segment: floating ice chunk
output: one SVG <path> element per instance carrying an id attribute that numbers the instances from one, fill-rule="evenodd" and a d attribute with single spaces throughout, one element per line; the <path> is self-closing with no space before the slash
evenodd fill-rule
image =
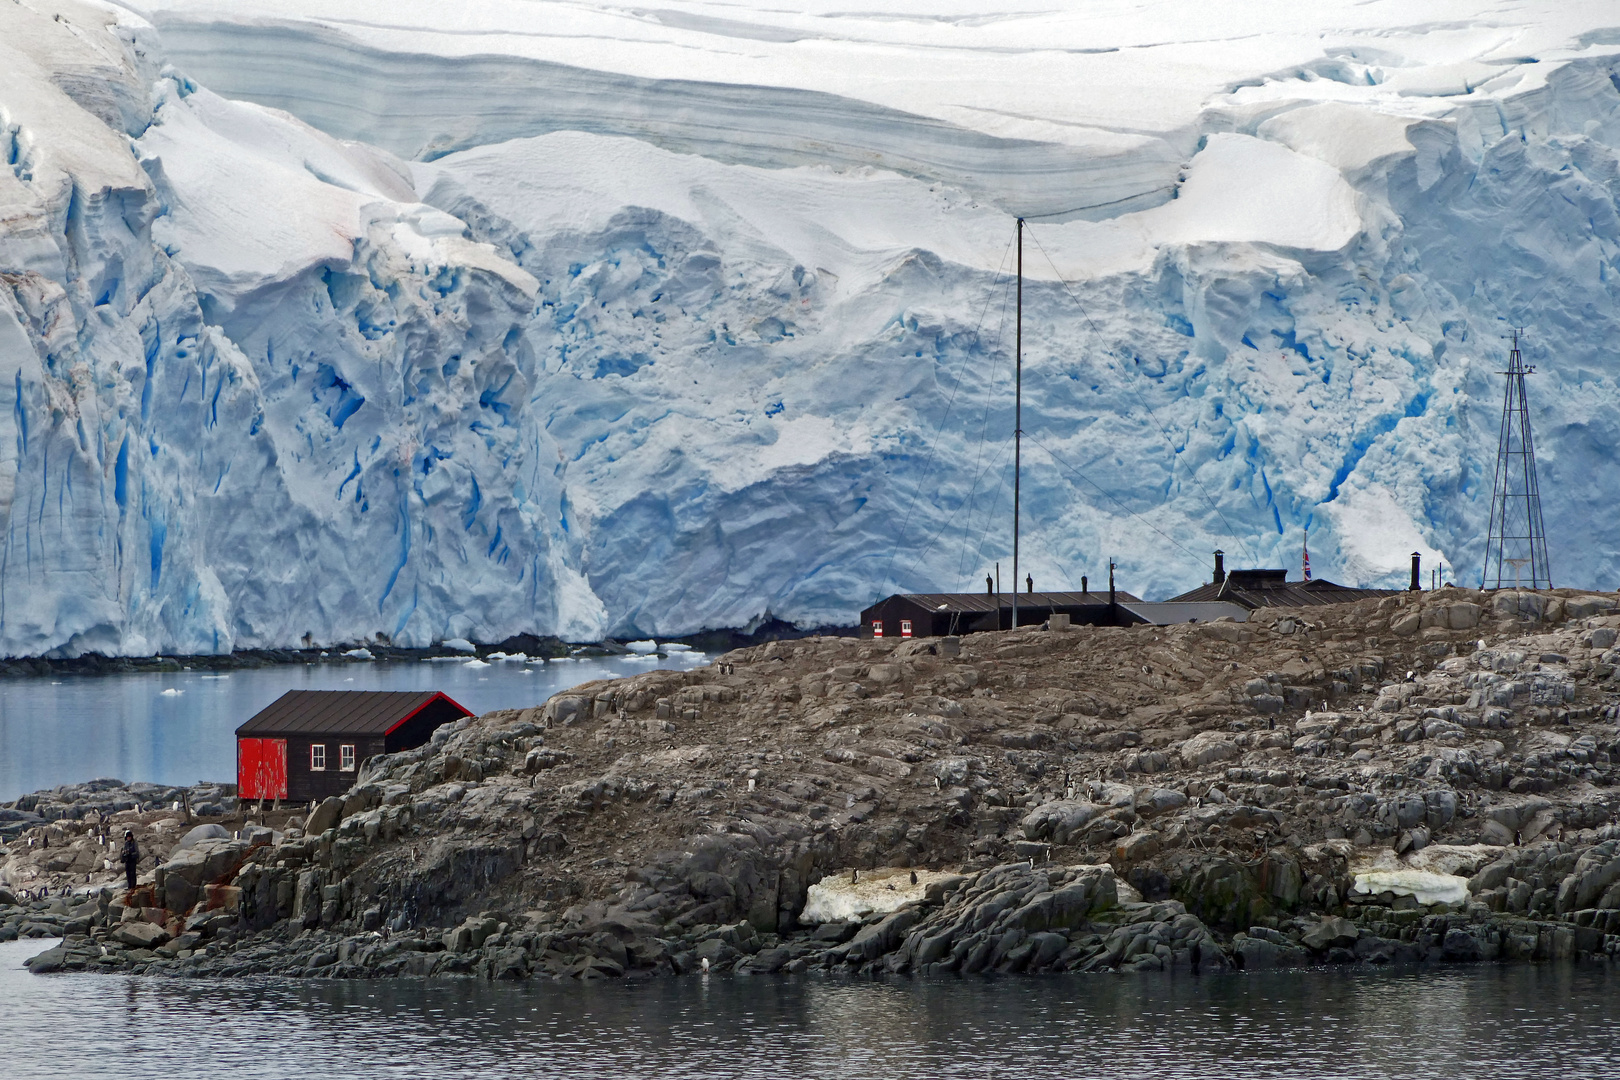
<path id="1" fill-rule="evenodd" d="M 486 668 L 490 666 L 486 661 L 475 658 L 466 661 L 462 666 L 465 668 L 476 669 Z"/>
<path id="2" fill-rule="evenodd" d="M 487 654 L 484 659 L 491 661 L 518 662 L 524 662 L 528 659 L 526 654 L 520 652 L 511 654 L 504 652 L 498 651 Z"/>
<path id="3" fill-rule="evenodd" d="M 648 654 L 655 653 L 658 648 L 658 643 L 653 640 L 629 641 L 625 646 L 631 653 L 642 654 Z"/>
<path id="4" fill-rule="evenodd" d="M 346 651 L 341 655 L 360 660 L 372 660 L 374 657 L 370 650 L 364 647 L 360 647 Z"/>
<path id="5" fill-rule="evenodd" d="M 161 691 L 160 696 L 168 696 L 172 697 L 182 695 L 185 691 L 175 688 L 169 688 Z"/>
<path id="6" fill-rule="evenodd" d="M 467 639 L 458 637 L 444 640 L 441 644 L 443 648 L 466 653 L 471 653 L 476 651 L 476 647 Z"/>
<path id="7" fill-rule="evenodd" d="M 692 646 L 680 643 L 665 643 L 662 648 L 668 653 L 672 653 L 689 652 L 693 651 Z"/>

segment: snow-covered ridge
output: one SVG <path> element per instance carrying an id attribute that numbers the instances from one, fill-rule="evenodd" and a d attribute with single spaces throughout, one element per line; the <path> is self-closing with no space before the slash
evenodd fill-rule
<path id="1" fill-rule="evenodd" d="M 406 158 L 429 160 L 462 150 L 560 130 L 631 136 L 670 150 L 720 161 L 771 167 L 820 164 L 840 168 L 867 166 L 940 181 L 1027 215 L 1110 215 L 1168 200 L 1191 142 L 1191 129 L 1172 140 L 1125 132 L 1074 130 L 1061 140 L 1009 137 L 818 90 L 673 78 L 659 80 L 512 55 L 448 56 L 378 49 L 320 25 L 222 22 L 170 17 L 158 19 L 169 55 L 195 79 L 229 96 L 289 110 L 330 133 L 375 144 Z"/>
<path id="2" fill-rule="evenodd" d="M 861 16 L 812 4 L 758 11 L 702 4 L 390 3 L 138 3 L 26 0 L 0 13 L 0 652 L 191 650 L 389 637 L 406 643 L 531 632 L 668 636 L 762 617 L 843 622 L 885 588 L 972 588 L 1007 551 L 1011 210 L 1044 213 L 1026 250 L 1025 556 L 1039 585 L 1074 585 L 1115 556 L 1132 591 L 1163 595 L 1199 580 L 1214 545 L 1236 562 L 1295 566 L 1306 526 L 1317 573 L 1355 583 L 1393 580 L 1414 548 L 1476 580 L 1498 421 L 1503 327 L 1529 323 L 1543 486 L 1558 584 L 1602 584 L 1620 570 L 1604 514 L 1614 497 L 1616 256 L 1620 249 L 1620 20 L 1606 4 L 1502 5 L 1484 22 L 1462 3 L 1022 7 L 888 2 Z"/>

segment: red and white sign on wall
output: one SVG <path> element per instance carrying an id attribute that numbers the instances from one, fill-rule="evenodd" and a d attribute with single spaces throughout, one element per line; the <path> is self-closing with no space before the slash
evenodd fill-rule
<path id="1" fill-rule="evenodd" d="M 872 622 L 873 638 L 883 638 L 883 622 L 880 620 L 875 620 Z"/>

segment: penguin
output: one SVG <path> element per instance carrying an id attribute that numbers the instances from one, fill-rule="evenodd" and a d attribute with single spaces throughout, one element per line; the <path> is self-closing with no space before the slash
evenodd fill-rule
<path id="1" fill-rule="evenodd" d="M 918 884 L 918 876 L 915 870 L 910 871 L 910 884 L 914 885 Z"/>
<path id="2" fill-rule="evenodd" d="M 858 869 L 852 869 L 852 874 L 851 883 L 854 884 L 858 883 Z"/>

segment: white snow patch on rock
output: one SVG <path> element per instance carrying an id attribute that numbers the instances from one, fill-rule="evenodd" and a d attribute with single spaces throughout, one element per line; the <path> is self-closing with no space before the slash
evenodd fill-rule
<path id="1" fill-rule="evenodd" d="M 805 907 L 799 918 L 805 923 L 824 923 L 856 920 L 873 913 L 885 914 L 897 910 L 908 902 L 923 899 L 930 882 L 958 876 L 952 873 L 899 867 L 860 870 L 857 881 L 851 882 L 851 870 L 836 871 L 809 887 Z M 914 872 L 918 880 L 914 885 L 909 879 Z"/>

